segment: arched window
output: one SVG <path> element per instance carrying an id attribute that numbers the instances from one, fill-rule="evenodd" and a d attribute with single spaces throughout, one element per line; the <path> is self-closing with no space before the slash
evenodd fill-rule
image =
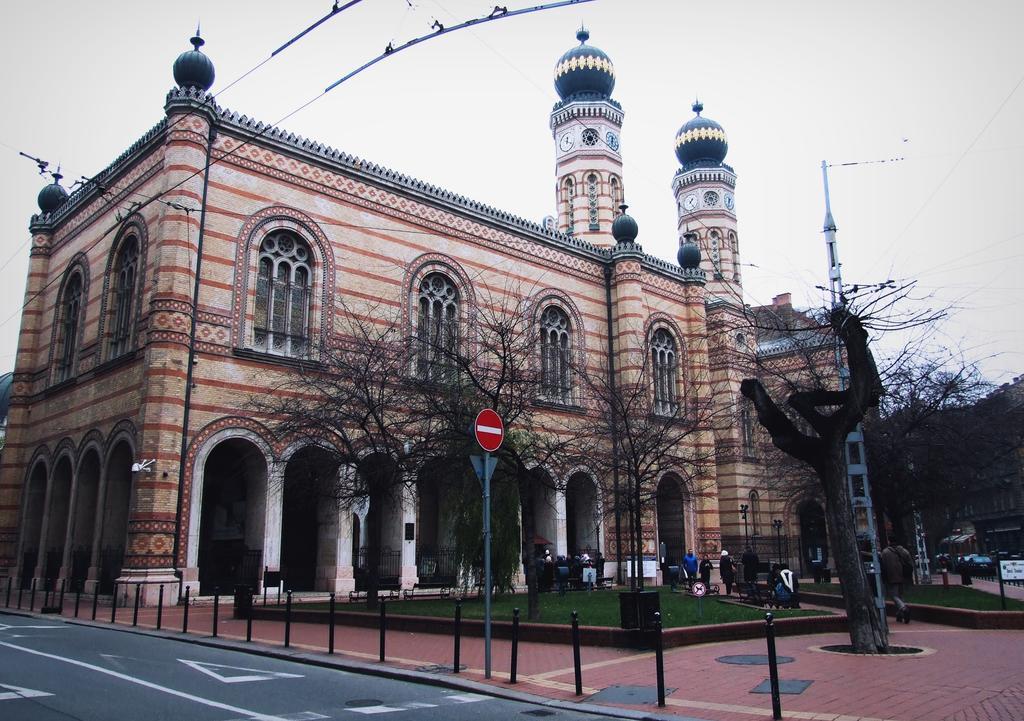
<path id="1" fill-rule="evenodd" d="M 131 350 L 133 313 L 133 303 L 135 296 L 139 247 L 137 240 L 133 235 L 125 239 L 115 261 L 113 271 L 111 296 L 109 358 L 116 358 Z"/>
<path id="2" fill-rule="evenodd" d="M 654 410 L 657 415 L 673 415 L 677 409 L 676 395 L 677 389 L 677 354 L 675 341 L 671 334 L 664 328 L 660 328 L 654 332 L 652 339 L 652 366 L 654 386 Z"/>
<path id="3" fill-rule="evenodd" d="M 454 365 L 459 339 L 459 304 L 458 291 L 450 279 L 439 273 L 431 273 L 421 280 L 418 297 L 417 338 L 419 345 L 416 368 L 418 377 L 440 381 Z"/>
<path id="4" fill-rule="evenodd" d="M 269 234 L 264 240 L 259 250 L 253 341 L 255 348 L 271 353 L 294 356 L 302 356 L 309 352 L 309 313 L 311 280 L 313 276 L 312 255 L 307 245 L 292 232 L 278 231 Z"/>
<path id="5" fill-rule="evenodd" d="M 722 278 L 721 267 L 721 239 L 718 231 L 712 230 L 709 235 L 710 258 L 712 262 L 716 279 Z"/>
<path id="6" fill-rule="evenodd" d="M 623 202 L 623 197 L 621 185 L 619 179 L 613 175 L 610 180 L 610 192 L 613 210 L 618 209 Z"/>
<path id="7" fill-rule="evenodd" d="M 749 406 L 743 405 L 741 409 L 740 419 L 742 439 L 742 451 L 745 456 L 753 456 L 755 452 L 754 441 L 754 430 L 751 412 Z"/>
<path id="8" fill-rule="evenodd" d="M 749 493 L 749 502 L 751 518 L 751 535 L 756 536 L 760 535 L 760 505 L 759 494 L 756 490 Z"/>
<path id="9" fill-rule="evenodd" d="M 740 281 L 740 265 L 738 243 L 738 239 L 734 233 L 730 232 L 728 237 L 732 254 L 733 266 L 733 275 L 735 283 Z"/>
<path id="10" fill-rule="evenodd" d="M 543 311 L 540 324 L 541 344 L 541 392 L 546 399 L 562 403 L 570 403 L 572 393 L 570 364 L 571 356 L 571 331 L 568 315 L 557 306 L 550 306 Z"/>
<path id="11" fill-rule="evenodd" d="M 575 232 L 575 209 L 574 207 L 576 194 L 575 183 L 572 177 L 567 177 L 564 182 L 565 219 L 567 224 L 567 228 L 566 232 L 571 235 Z"/>
<path id="12" fill-rule="evenodd" d="M 590 173 L 587 177 L 587 187 L 589 218 L 589 230 L 599 230 L 598 201 L 598 177 L 596 173 Z"/>
<path id="13" fill-rule="evenodd" d="M 78 341 L 82 300 L 83 284 L 81 273 L 75 272 L 65 286 L 59 306 L 58 333 L 58 339 L 56 357 L 57 361 L 55 377 L 57 383 L 71 378 L 74 374 L 78 348 Z"/>

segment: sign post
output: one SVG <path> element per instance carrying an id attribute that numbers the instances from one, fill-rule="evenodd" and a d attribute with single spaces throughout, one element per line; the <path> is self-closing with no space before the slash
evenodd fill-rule
<path id="1" fill-rule="evenodd" d="M 501 446 L 504 436 L 504 425 L 500 416 L 490 408 L 479 411 L 473 425 L 473 434 L 478 444 L 484 451 L 483 456 L 471 455 L 470 459 L 483 488 L 484 581 L 485 678 L 491 679 L 491 611 L 492 589 L 491 557 L 490 498 L 490 483 L 497 460 L 490 455 Z"/>
<path id="2" fill-rule="evenodd" d="M 697 598 L 699 619 L 703 620 L 703 598 L 707 591 L 707 588 L 703 582 L 697 581 L 692 584 L 691 593 Z"/>
<path id="3" fill-rule="evenodd" d="M 1006 603 L 1004 585 L 1004 580 L 1024 580 L 1024 561 L 1016 560 L 1002 561 L 997 558 L 997 569 L 1002 610 L 1006 611 Z"/>

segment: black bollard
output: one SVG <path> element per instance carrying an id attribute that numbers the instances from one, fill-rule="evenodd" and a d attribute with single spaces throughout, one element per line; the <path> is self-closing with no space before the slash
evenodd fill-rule
<path id="1" fill-rule="evenodd" d="M 29 609 L 30 611 L 34 610 L 34 602 L 36 591 L 36 579 L 33 579 L 32 582 L 30 596 L 30 605 Z"/>
<path id="2" fill-rule="evenodd" d="M 385 660 L 386 619 L 385 602 L 382 596 L 379 599 L 380 608 L 379 613 L 379 659 L 382 664 Z"/>
<path id="3" fill-rule="evenodd" d="M 457 599 L 455 603 L 454 632 L 454 653 L 453 672 L 457 675 L 460 671 L 460 652 L 461 630 L 461 600 Z"/>
<path id="4" fill-rule="evenodd" d="M 515 685 L 517 674 L 518 649 L 519 633 L 519 608 L 514 608 L 513 615 L 511 656 L 510 683 Z"/>
<path id="5" fill-rule="evenodd" d="M 66 579 L 61 579 L 60 591 L 59 604 L 58 604 L 60 609 L 58 613 L 61 614 L 63 613 Z"/>
<path id="6" fill-rule="evenodd" d="M 267 606 L 267 588 L 264 582 L 263 589 L 263 606 Z"/>
<path id="7" fill-rule="evenodd" d="M 277 605 L 280 606 L 281 602 L 282 585 L 280 584 L 279 583 L 277 590 Z"/>
<path id="8" fill-rule="evenodd" d="M 117 595 L 117 583 L 115 580 L 113 587 L 112 600 L 111 623 L 114 623 L 116 619 Z"/>
<path id="9" fill-rule="evenodd" d="M 659 707 L 665 707 L 665 690 L 664 673 L 663 650 L 662 625 L 661 616 L 660 612 L 655 612 L 655 639 L 656 671 L 658 702 Z"/>
<path id="10" fill-rule="evenodd" d="M 572 611 L 572 638 L 574 662 L 575 684 L 575 692 L 577 696 L 583 695 L 582 686 L 581 660 L 580 657 L 580 641 L 578 617 L 578 612 Z"/>
<path id="11" fill-rule="evenodd" d="M 21 610 L 22 604 L 23 586 L 19 582 L 17 609 Z"/>
<path id="12" fill-rule="evenodd" d="M 91 616 L 91 620 L 94 621 L 96 620 L 98 606 L 99 588 L 98 580 L 94 585 L 93 594 L 93 599 Z"/>
<path id="13" fill-rule="evenodd" d="M 336 601 L 335 593 L 330 593 L 329 610 L 329 628 L 328 651 L 329 654 L 333 654 L 335 646 L 335 623 Z"/>
<path id="14" fill-rule="evenodd" d="M 44 596 L 43 603 L 41 608 L 45 608 L 49 605 L 50 585 L 50 579 L 44 579 Z"/>
<path id="15" fill-rule="evenodd" d="M 74 614 L 74 618 L 78 618 L 79 614 L 79 610 L 81 597 L 81 588 L 79 587 L 76 591 L 75 597 Z"/>
<path id="16" fill-rule="evenodd" d="M 216 638 L 218 634 L 219 599 L 219 587 L 215 587 L 214 592 L 213 618 L 212 631 L 212 637 Z"/>
<path id="17" fill-rule="evenodd" d="M 5 607 L 8 608 L 10 607 L 12 588 L 13 577 L 8 575 L 8 581 L 7 586 Z"/>
<path id="18" fill-rule="evenodd" d="M 140 598 L 141 588 L 141 584 L 137 583 L 135 591 L 132 627 L 137 626 L 138 621 L 138 617 Z"/>
<path id="19" fill-rule="evenodd" d="M 773 614 L 769 612 L 765 614 L 766 626 L 766 634 L 769 662 L 770 681 L 771 689 L 773 720 L 778 721 L 782 718 L 776 650 L 774 633 Z"/>
<path id="20" fill-rule="evenodd" d="M 159 631 L 162 627 L 163 599 L 164 599 L 164 584 L 159 584 L 158 605 L 158 609 L 156 627 Z"/>
<path id="21" fill-rule="evenodd" d="M 284 645 L 287 649 L 290 645 L 291 616 L 292 612 L 292 591 L 288 590 L 286 598 L 285 627 L 284 638 Z"/>
<path id="22" fill-rule="evenodd" d="M 188 633 L 189 600 L 190 587 L 186 586 L 185 589 L 183 615 L 182 634 Z"/>

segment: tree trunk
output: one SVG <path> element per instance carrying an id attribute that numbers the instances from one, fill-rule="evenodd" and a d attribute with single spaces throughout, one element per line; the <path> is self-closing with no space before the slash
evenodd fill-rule
<path id="1" fill-rule="evenodd" d="M 825 494 L 829 534 L 838 575 L 842 582 L 842 589 L 848 621 L 848 627 L 851 643 L 857 652 L 873 654 L 886 651 L 888 647 L 888 627 L 883 626 L 874 602 L 874 593 L 867 576 L 856 540 L 855 518 L 850 511 L 852 505 L 846 475 L 844 458 L 841 448 L 828 454 L 823 466 L 818 471 Z"/>
<path id="2" fill-rule="evenodd" d="M 367 575 L 366 584 L 366 606 L 368 610 L 375 610 L 378 605 L 378 594 L 380 574 L 380 559 L 382 544 L 383 527 L 384 495 L 378 491 L 372 491 L 368 497 L 367 524 L 367 548 L 366 571 Z"/>
<path id="3" fill-rule="evenodd" d="M 522 522 L 522 555 L 527 585 L 528 620 L 537 622 L 540 618 L 539 595 L 539 581 L 536 571 L 536 559 L 534 559 L 533 542 L 536 535 L 536 523 L 533 500 L 533 480 L 528 475 L 525 479 L 521 478 L 519 485 L 520 506 Z"/>

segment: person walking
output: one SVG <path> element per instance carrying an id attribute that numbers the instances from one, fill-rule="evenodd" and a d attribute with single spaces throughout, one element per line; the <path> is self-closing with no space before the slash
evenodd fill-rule
<path id="1" fill-rule="evenodd" d="M 905 563 L 911 563 L 909 552 L 899 544 L 891 544 L 882 551 L 879 558 L 882 572 L 882 577 L 886 587 L 887 594 L 892 598 L 897 610 L 896 617 L 897 621 L 909 624 L 910 620 L 910 609 L 903 600 L 904 568 Z"/>
<path id="2" fill-rule="evenodd" d="M 731 595 L 731 591 L 735 580 L 735 567 L 731 557 L 726 549 L 721 552 L 721 558 L 719 568 L 721 579 L 726 589 L 726 595 Z"/>
<path id="3" fill-rule="evenodd" d="M 688 585 L 692 587 L 692 583 L 696 580 L 699 568 L 699 561 L 692 549 L 688 549 L 683 561 L 684 569 L 686 573 Z"/>
<path id="4" fill-rule="evenodd" d="M 702 582 L 706 588 L 710 588 L 710 583 L 711 573 L 713 569 L 713 564 L 710 560 L 707 554 L 705 554 L 699 565 L 699 574 Z"/>
<path id="5" fill-rule="evenodd" d="M 743 579 L 746 584 L 756 584 L 759 564 L 759 558 L 756 552 L 748 545 L 741 558 L 743 569 Z"/>

